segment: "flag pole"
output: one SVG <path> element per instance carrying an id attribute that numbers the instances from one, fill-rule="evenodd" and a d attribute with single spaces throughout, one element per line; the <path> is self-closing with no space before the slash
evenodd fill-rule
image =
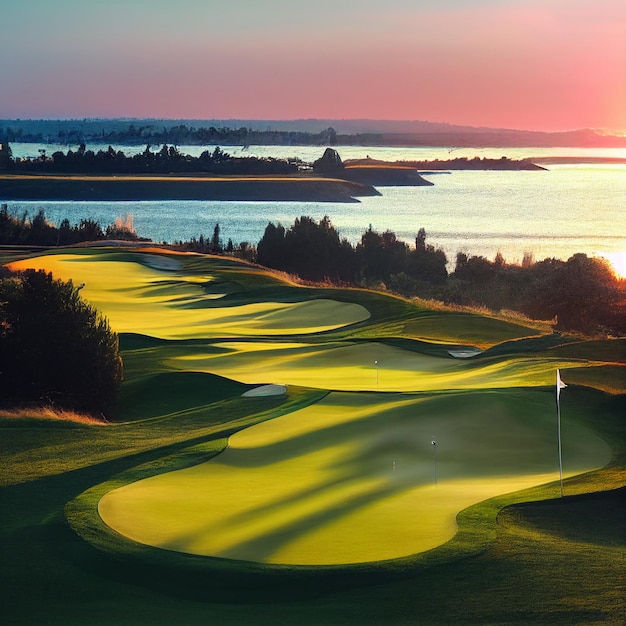
<path id="1" fill-rule="evenodd" d="M 557 369 L 556 376 L 556 391 L 557 413 L 557 428 L 558 450 L 559 465 L 560 487 L 560 494 L 562 498 L 564 494 L 563 487 L 562 453 L 561 430 L 560 398 L 560 390 L 567 386 L 561 381 L 559 369 Z"/>

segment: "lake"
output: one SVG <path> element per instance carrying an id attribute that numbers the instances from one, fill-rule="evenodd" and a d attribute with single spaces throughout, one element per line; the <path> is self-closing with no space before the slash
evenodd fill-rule
<path id="1" fill-rule="evenodd" d="M 525 254 L 532 254 L 535 260 L 551 257 L 565 259 L 577 252 L 607 257 L 617 265 L 626 262 L 626 165 L 573 163 L 565 165 L 550 165 L 548 171 L 458 171 L 428 174 L 433 187 L 380 187 L 381 196 L 361 198 L 356 204 L 284 202 L 164 201 L 122 202 L 41 202 L 9 201 L 10 210 L 19 214 L 27 210 L 31 216 L 41 207 L 50 221 L 57 223 L 67 217 L 73 224 L 88 216 L 106 225 L 125 215 L 132 215 L 137 233 L 158 242 L 184 240 L 203 234 L 210 237 L 217 222 L 224 241 L 257 243 L 269 221 L 289 227 L 297 216 L 307 215 L 317 220 L 327 215 L 343 237 L 355 244 L 370 224 L 377 231 L 393 230 L 402 240 L 412 243 L 420 227 L 426 228 L 428 242 L 444 249 L 451 263 L 459 251 L 492 259 L 500 251 L 508 262 L 519 262 Z M 626 157 L 625 149 L 530 148 L 490 149 L 350 147 L 338 146 L 342 159 L 369 157 L 387 160 L 445 159 L 458 157 L 517 158 L 556 156 L 581 157 Z M 324 147 L 272 146 L 252 146 L 247 149 L 240 147 L 224 147 L 225 151 L 235 155 L 295 157 L 311 162 L 322 155 Z M 40 148 L 49 154 L 68 147 L 33 144 L 11 144 L 14 156 L 36 156 Z M 180 151 L 195 155 L 213 147 L 179 146 Z M 144 150 L 146 146 L 113 146 L 128 155 Z M 108 146 L 89 144 L 87 149 L 104 149 Z"/>

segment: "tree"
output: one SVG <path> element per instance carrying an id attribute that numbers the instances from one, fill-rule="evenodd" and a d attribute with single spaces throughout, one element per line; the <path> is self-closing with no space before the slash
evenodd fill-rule
<path id="1" fill-rule="evenodd" d="M 603 326 L 609 326 L 620 298 L 620 293 L 616 279 L 607 263 L 603 259 L 591 258 L 584 254 L 578 253 L 569 258 L 565 263 L 554 260 L 547 260 L 536 264 L 531 268 L 537 277 L 533 282 L 533 291 L 528 307 L 529 314 L 542 318 L 557 318 L 557 328 L 592 333 L 603 330 Z"/>
<path id="2" fill-rule="evenodd" d="M 438 285 L 443 285 L 446 281 L 448 276 L 446 267 L 447 265 L 447 258 L 444 251 L 426 243 L 426 232 L 424 228 L 420 228 L 417 235 L 415 245 L 415 249 L 409 252 L 406 266 L 408 275 L 414 279 L 421 282 L 427 282 Z"/>
<path id="3" fill-rule="evenodd" d="M 96 241 L 104 239 L 105 235 L 99 222 L 91 218 L 83 218 L 80 222 L 78 229 L 81 241 Z"/>
<path id="4" fill-rule="evenodd" d="M 482 256 L 468 256 L 463 253 L 459 252 L 457 258 L 454 277 L 458 279 L 470 282 L 483 284 L 494 277 L 495 267 L 489 260 Z"/>
<path id="5" fill-rule="evenodd" d="M 387 230 L 382 235 L 372 229 L 371 224 L 368 230 L 362 235 L 361 240 L 356 249 L 357 258 L 364 278 L 371 279 L 387 280 L 393 275 L 405 271 L 409 250 L 407 244 L 397 238 L 393 231 Z"/>
<path id="6" fill-rule="evenodd" d="M 119 352 L 117 335 L 112 332 L 106 319 L 80 298 L 79 291 L 72 283 L 54 279 L 51 274 L 44 271 L 29 270 L 0 279 L 0 396 L 16 402 L 32 402 L 94 413 L 110 414 L 114 407 L 122 381 L 122 364 Z"/>
<path id="7" fill-rule="evenodd" d="M 40 209 L 33 219 L 31 220 L 29 232 L 26 239 L 27 243 L 38 245 L 55 245 L 57 238 L 56 228 L 49 223 L 46 219 L 43 209 Z"/>
<path id="8" fill-rule="evenodd" d="M 329 217 L 325 215 L 317 224 L 311 217 L 303 216 L 296 219 L 293 225 L 285 234 L 286 254 L 286 261 L 285 270 L 306 279 L 317 281 L 328 279 L 335 280 L 338 273 L 338 259 L 341 246 L 338 233 L 332 224 Z"/>
<path id="9" fill-rule="evenodd" d="M 359 268 L 364 278 L 368 279 L 377 278 L 379 279 L 383 277 L 384 254 L 383 243 L 383 238 L 377 231 L 373 230 L 371 223 L 369 228 L 361 237 L 361 241 L 357 244 L 356 251 Z"/>
<path id="10" fill-rule="evenodd" d="M 426 233 L 425 228 L 421 227 L 418 232 L 415 243 L 417 251 L 426 251 Z"/>
<path id="11" fill-rule="evenodd" d="M 222 244 L 220 236 L 220 228 L 219 223 L 216 223 L 211 241 L 211 251 L 214 253 L 222 253 Z"/>
<path id="12" fill-rule="evenodd" d="M 267 267 L 278 269 L 284 269 L 285 257 L 285 229 L 280 223 L 276 226 L 271 221 L 267 226 L 262 237 L 257 246 L 257 257 L 258 263 Z"/>

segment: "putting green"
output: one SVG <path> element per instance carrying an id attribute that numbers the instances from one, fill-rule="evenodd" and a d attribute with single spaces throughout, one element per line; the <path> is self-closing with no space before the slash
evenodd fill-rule
<path id="1" fill-rule="evenodd" d="M 327 342 L 320 344 L 253 342 L 216 342 L 210 351 L 188 347 L 188 353 L 163 359 L 165 365 L 176 370 L 208 372 L 249 384 L 255 384 L 261 381 L 278 381 L 285 384 L 343 391 L 377 390 L 402 392 L 459 389 L 479 389 L 542 386 L 554 384 L 555 368 L 581 367 L 581 362 L 573 359 L 551 359 L 544 357 L 524 357 L 472 359 L 461 359 L 436 357 L 375 342 Z"/>
<path id="2" fill-rule="evenodd" d="M 483 499 L 558 479 L 553 396 L 540 391 L 522 390 L 421 396 L 334 393 L 316 405 L 259 425 L 231 436 L 229 449 L 205 464 L 140 481 L 109 492 L 99 503 L 99 513 L 109 526 L 135 541 L 166 549 L 195 554 L 268 563 L 299 564 L 336 564 L 364 562 L 395 558 L 434 548 L 454 536 L 458 511 Z M 610 460 L 610 448 L 589 430 L 563 422 L 563 457 L 566 477 L 603 466 Z"/>
<path id="3" fill-rule="evenodd" d="M 224 293 L 210 293 L 206 288 L 214 279 L 213 275 L 185 273 L 174 258 L 138 252 L 124 253 L 114 252 L 108 253 L 88 251 L 84 254 L 62 254 L 37 257 L 8 264 L 13 269 L 43 269 L 64 280 L 72 279 L 75 284 L 86 283 L 81 295 L 109 319 L 111 326 L 116 332 L 141 333 L 164 339 L 177 339 L 271 335 L 307 334 L 335 329 L 368 319 L 370 314 L 365 308 L 357 304 L 322 299 L 291 303 L 259 302 L 230 307 L 206 307 L 207 300 L 219 300 Z"/>

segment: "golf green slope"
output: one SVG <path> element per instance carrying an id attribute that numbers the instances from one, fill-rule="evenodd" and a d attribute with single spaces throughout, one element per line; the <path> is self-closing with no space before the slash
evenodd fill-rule
<path id="1" fill-rule="evenodd" d="M 551 385 L 557 368 L 579 367 L 583 364 L 591 368 L 596 362 L 540 357 L 534 354 L 500 358 L 455 359 L 451 357 L 437 357 L 376 342 L 327 342 L 320 344 L 266 342 L 259 340 L 254 342 L 218 342 L 204 348 L 200 345 L 186 346 L 185 353 L 166 356 L 169 350 L 163 350 L 163 364 L 175 370 L 210 372 L 250 384 L 259 381 L 259 372 L 263 373 L 264 379 L 295 385 L 345 391 L 358 391 L 363 390 L 403 392 L 457 389 L 484 389 Z M 172 353 L 179 352 L 172 346 Z"/>
<path id="2" fill-rule="evenodd" d="M 421 396 L 335 393 L 315 405 L 232 435 L 228 449 L 208 463 L 133 483 L 110 492 L 100 501 L 99 512 L 106 523 L 128 538 L 157 547 L 196 554 L 269 563 L 318 565 L 351 563 L 393 559 L 433 548 L 454 537 L 457 512 L 478 501 L 558 479 L 558 469 L 554 437 L 554 410 L 551 394 L 523 391 Z M 610 447 L 586 429 L 573 424 L 565 430 L 566 476 L 602 467 L 610 458 Z"/>

